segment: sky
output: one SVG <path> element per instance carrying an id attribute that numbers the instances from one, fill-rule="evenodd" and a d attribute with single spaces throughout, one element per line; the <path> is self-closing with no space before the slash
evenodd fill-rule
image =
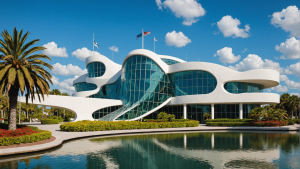
<path id="1" fill-rule="evenodd" d="M 298 95 L 300 86 L 299 80 L 300 68 L 300 0 L 283 1 L 277 0 L 254 0 L 250 1 L 230 0 L 225 1 L 219 0 L 135 0 L 84 1 L 68 0 L 36 1 L 32 0 L 20 1 L 5 1 L 1 3 L 2 21 L 0 25 L 0 31 L 7 30 L 12 33 L 14 26 L 19 30 L 32 32 L 27 40 L 41 39 L 36 45 L 47 47 L 42 53 L 46 54 L 53 59 L 49 62 L 54 68 L 52 72 L 53 76 L 51 89 L 58 89 L 64 92 L 72 93 L 75 91 L 72 83 L 75 78 L 87 72 L 84 59 L 90 55 L 93 48 L 93 34 L 96 41 L 99 45 L 99 49 L 95 48 L 96 52 L 111 59 L 115 62 L 121 65 L 128 52 L 142 47 L 142 39 L 135 39 L 142 30 L 152 32 L 145 37 L 144 48 L 154 51 L 154 37 L 156 37 L 155 52 L 159 54 L 172 56 L 189 61 L 216 63 L 240 71 L 245 71 L 255 69 L 273 69 L 280 72 L 280 85 L 264 91 L 281 94 L 286 93 Z"/>

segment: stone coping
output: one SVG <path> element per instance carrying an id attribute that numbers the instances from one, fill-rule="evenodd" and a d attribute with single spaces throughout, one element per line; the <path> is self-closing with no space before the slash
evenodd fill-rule
<path id="1" fill-rule="evenodd" d="M 244 126 L 238 127 L 227 127 L 207 126 L 202 124 L 197 127 L 172 128 L 147 129 L 142 129 L 120 130 L 97 131 L 85 132 L 68 132 L 60 131 L 59 128 L 60 124 L 52 125 L 42 125 L 39 123 L 23 123 L 23 124 L 37 127 L 42 130 L 48 130 L 52 132 L 52 136 L 57 137 L 54 141 L 47 143 L 30 146 L 1 149 L 0 150 L 0 156 L 14 155 L 18 154 L 29 153 L 40 151 L 53 148 L 61 145 L 64 141 L 88 137 L 101 136 L 121 135 L 128 134 L 148 133 L 169 132 L 174 132 L 195 131 L 204 131 L 237 130 L 260 131 L 299 131 L 299 125 L 293 125 L 277 127 L 248 127 Z"/>

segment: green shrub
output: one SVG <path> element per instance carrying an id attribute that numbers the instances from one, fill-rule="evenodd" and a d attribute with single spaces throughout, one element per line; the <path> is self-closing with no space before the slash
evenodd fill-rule
<path id="1" fill-rule="evenodd" d="M 41 124 L 59 124 L 59 120 L 57 119 L 42 119 L 41 122 Z"/>
<path id="2" fill-rule="evenodd" d="M 250 119 L 232 119 L 224 118 L 221 118 L 217 119 L 213 119 L 205 120 L 206 124 L 208 122 L 249 122 L 254 120 Z"/>
<path id="3" fill-rule="evenodd" d="M 250 122 L 206 122 L 206 125 L 209 126 L 250 126 Z"/>
<path id="4" fill-rule="evenodd" d="M 30 143 L 37 142 L 43 140 L 45 140 L 51 138 L 52 134 L 50 131 L 42 131 L 39 133 L 34 133 L 30 135 L 26 135 L 18 137 L 4 137 L 0 138 L 0 146 L 6 146 L 15 144 L 26 143 Z"/>
<path id="5" fill-rule="evenodd" d="M 169 120 L 167 119 L 143 119 L 143 122 L 150 122 L 148 121 L 155 122 L 169 122 Z M 174 119 L 171 121 L 176 122 L 191 121 L 188 119 Z"/>
<path id="6" fill-rule="evenodd" d="M 54 116 L 50 116 L 46 119 L 56 119 L 60 122 L 64 122 L 64 119 L 62 117 Z"/>
<path id="7" fill-rule="evenodd" d="M 288 125 L 294 125 L 295 122 L 293 120 L 289 120 L 288 123 Z"/>
<path id="8" fill-rule="evenodd" d="M 293 122 L 299 124 L 299 119 L 292 119 Z"/>
<path id="9" fill-rule="evenodd" d="M 84 120 L 86 121 L 71 122 L 60 125 L 60 130 L 63 131 L 77 132 L 92 131 L 116 130 L 137 129 L 146 129 L 161 128 L 165 128 L 186 127 L 195 127 L 199 126 L 199 121 L 189 120 L 190 121 L 176 122 L 160 122 L 158 123 L 154 122 L 150 122 L 130 121 L 119 121 L 115 122 L 109 121 L 90 121 Z"/>

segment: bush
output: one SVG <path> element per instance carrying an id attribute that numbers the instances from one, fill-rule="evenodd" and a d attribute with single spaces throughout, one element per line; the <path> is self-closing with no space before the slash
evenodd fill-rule
<path id="1" fill-rule="evenodd" d="M 161 128 L 165 128 L 186 127 L 195 127 L 199 126 L 199 121 L 189 120 L 191 121 L 177 122 L 158 122 L 160 123 L 154 122 L 150 122 L 144 123 L 146 122 L 132 121 L 119 121 L 115 122 L 109 121 L 88 121 L 84 120 L 86 121 L 71 122 L 60 125 L 60 130 L 63 131 L 77 132 L 92 131 L 116 130 L 135 129 L 146 129 Z"/>
<path id="2" fill-rule="evenodd" d="M 206 122 L 206 125 L 209 126 L 250 126 L 250 122 Z"/>
<path id="3" fill-rule="evenodd" d="M 60 122 L 64 122 L 64 119 L 62 117 L 54 116 L 50 116 L 46 119 L 56 119 Z"/>
<path id="4" fill-rule="evenodd" d="M 293 120 L 289 120 L 288 123 L 288 125 L 294 125 L 295 122 Z"/>
<path id="5" fill-rule="evenodd" d="M 250 122 L 250 125 L 255 126 L 270 126 L 268 127 L 273 126 L 284 126 L 288 125 L 289 122 L 287 121 L 276 121 L 273 120 L 269 121 L 262 121 L 254 122 Z"/>
<path id="6" fill-rule="evenodd" d="M 250 119 L 232 119 L 224 118 L 221 118 L 217 119 L 213 119 L 205 120 L 206 124 L 208 122 L 249 122 L 254 120 Z"/>
<path id="7" fill-rule="evenodd" d="M 41 122 L 41 124 L 59 124 L 59 120 L 57 119 L 42 119 Z"/>
<path id="8" fill-rule="evenodd" d="M 292 119 L 293 122 L 299 124 L 299 119 Z"/>
<path id="9" fill-rule="evenodd" d="M 0 137 L 0 146 L 6 146 L 15 144 L 26 143 L 30 143 L 37 142 L 43 140 L 45 140 L 51 138 L 52 134 L 50 131 L 42 131 L 38 133 L 34 133 L 30 135 L 26 135 L 18 137 Z"/>

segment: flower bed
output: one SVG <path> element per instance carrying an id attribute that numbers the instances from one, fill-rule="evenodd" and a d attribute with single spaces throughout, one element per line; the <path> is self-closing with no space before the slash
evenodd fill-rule
<path id="1" fill-rule="evenodd" d="M 189 120 L 190 121 L 178 122 L 158 122 L 160 123 L 154 122 L 149 122 L 129 121 L 119 121 L 115 122 L 109 121 L 82 121 L 65 123 L 61 125 L 60 126 L 60 130 L 63 131 L 77 132 L 94 131 L 115 130 L 136 129 L 145 129 L 162 128 L 166 128 L 187 127 L 195 127 L 199 126 L 199 121 Z"/>
<path id="2" fill-rule="evenodd" d="M 30 143 L 37 142 L 43 140 L 45 140 L 51 138 L 52 134 L 50 131 L 46 131 L 40 130 L 39 129 L 35 127 L 19 126 L 17 127 L 19 128 L 13 131 L 2 129 L 8 127 L 3 124 L 1 125 L 0 126 L 0 146 L 6 146 L 15 144 L 26 143 Z"/>
<path id="3" fill-rule="evenodd" d="M 285 126 L 289 124 L 289 121 L 277 121 L 271 120 L 273 121 L 266 121 L 250 122 L 250 125 L 255 126 L 270 126 L 268 127 L 273 126 Z"/>

